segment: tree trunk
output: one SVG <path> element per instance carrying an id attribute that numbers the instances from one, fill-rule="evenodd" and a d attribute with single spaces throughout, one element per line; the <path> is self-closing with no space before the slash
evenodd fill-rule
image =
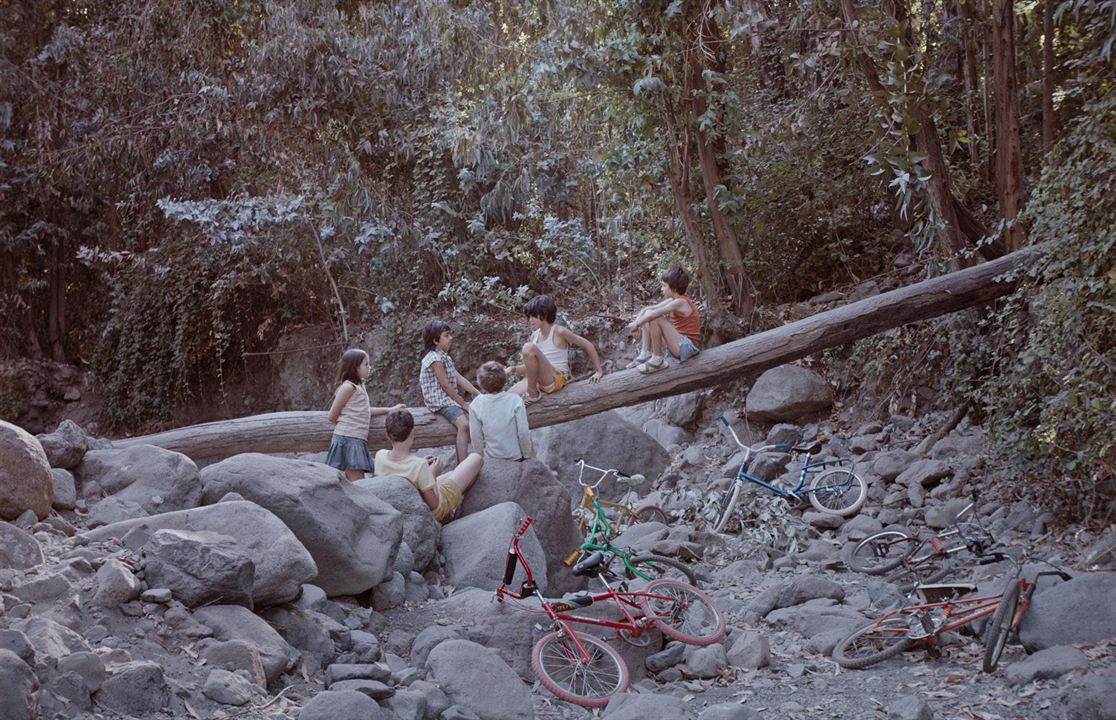
<path id="1" fill-rule="evenodd" d="M 930 201 L 945 227 L 946 240 L 950 252 L 955 254 L 965 247 L 966 241 L 977 247 L 979 252 L 987 259 L 994 259 L 1003 255 L 1003 247 L 996 244 L 980 244 L 981 240 L 988 234 L 982 223 L 954 195 L 933 118 L 919 105 L 913 111 L 918 124 L 915 146 L 927 155 L 927 169 L 930 176 L 929 189 Z M 859 26 L 859 16 L 852 0 L 840 0 L 845 22 L 845 37 L 853 45 L 869 86 L 877 94 L 882 94 L 884 89 L 873 61 L 861 47 L 855 28 Z M 901 29 L 900 35 L 910 52 L 914 52 L 913 35 L 909 26 L 909 10 L 906 0 L 896 0 L 885 5 Z"/>
<path id="2" fill-rule="evenodd" d="M 597 385 L 576 381 L 561 392 L 529 407 L 530 427 L 544 427 L 606 411 L 746 377 L 834 346 L 838 346 L 896 327 L 988 302 L 1013 291 L 1022 270 L 1043 257 L 1048 248 L 1039 245 L 969 268 L 894 290 L 707 350 L 690 360 L 648 376 L 631 369 L 606 375 Z M 114 441 L 115 448 L 149 443 L 183 453 L 198 461 L 214 461 L 244 452 L 303 452 L 324 450 L 328 446 L 333 428 L 324 412 L 283 412 L 208 423 L 166 432 Z M 423 409 L 411 409 L 415 417 L 415 443 L 418 448 L 452 445 L 456 430 L 440 416 Z M 369 447 L 387 447 L 382 416 L 374 418 L 369 437 Z"/>
<path id="3" fill-rule="evenodd" d="M 61 240 L 52 245 L 48 253 L 48 335 L 52 358 L 55 362 L 67 363 L 64 344 L 65 338 L 65 275 L 64 254 Z"/>
<path id="4" fill-rule="evenodd" d="M 704 69 L 703 54 L 696 40 L 691 40 L 687 55 L 687 62 L 689 66 L 689 95 L 691 99 L 691 119 L 694 123 L 704 189 L 711 221 L 720 253 L 720 260 L 727 277 L 734 312 L 744 321 L 745 326 L 750 326 L 755 306 L 755 288 L 745 268 L 743 257 L 736 235 L 719 205 L 718 190 L 723 184 L 715 147 L 708 131 L 701 127 L 701 118 L 708 109 L 706 94 L 707 89 L 703 74 Z M 709 47 L 719 53 L 724 41 L 717 26 L 702 7 L 699 32 L 705 37 Z M 713 67 L 718 72 L 724 73 L 725 67 Z"/>
<path id="5" fill-rule="evenodd" d="M 1053 20 L 1054 8 L 1053 0 L 1043 0 L 1043 65 L 1042 88 L 1042 128 L 1043 154 L 1049 153 L 1055 141 L 1055 124 L 1053 100 L 1054 86 L 1054 72 L 1055 58 L 1053 42 L 1055 33 Z"/>
<path id="6" fill-rule="evenodd" d="M 1019 113 L 1014 38 L 1014 0 L 992 0 L 993 67 L 995 90 L 996 142 L 995 178 L 1002 217 L 1006 224 L 1004 234 L 1008 249 L 1017 250 L 1025 244 L 1026 235 L 1022 224 L 1016 222 L 1024 202 Z"/>
<path id="7" fill-rule="evenodd" d="M 981 160 L 976 139 L 982 132 L 981 124 L 978 119 L 978 100 L 979 88 L 976 40 L 973 27 L 975 13 L 970 12 L 971 5 L 962 2 L 961 9 L 962 15 L 960 36 L 962 40 L 962 57 L 965 96 L 966 128 L 969 138 L 968 147 L 969 159 L 973 172 L 979 173 L 981 169 Z"/>

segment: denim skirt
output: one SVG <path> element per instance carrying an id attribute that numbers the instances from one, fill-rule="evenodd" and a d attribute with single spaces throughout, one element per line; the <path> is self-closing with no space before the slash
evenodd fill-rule
<path id="1" fill-rule="evenodd" d="M 357 469 L 371 472 L 373 468 L 372 460 L 365 440 L 357 438 L 333 434 L 326 460 L 326 464 L 340 470 Z"/>

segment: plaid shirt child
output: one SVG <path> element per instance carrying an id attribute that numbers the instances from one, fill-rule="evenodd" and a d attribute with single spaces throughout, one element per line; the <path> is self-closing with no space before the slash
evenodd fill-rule
<path id="1" fill-rule="evenodd" d="M 449 383 L 456 390 L 458 389 L 457 378 L 457 372 L 453 361 L 449 354 L 440 350 L 432 350 L 424 356 L 421 363 L 420 380 L 420 386 L 426 407 L 434 413 L 443 408 L 457 403 L 445 392 L 439 383 L 432 367 L 433 362 L 442 362 Z"/>

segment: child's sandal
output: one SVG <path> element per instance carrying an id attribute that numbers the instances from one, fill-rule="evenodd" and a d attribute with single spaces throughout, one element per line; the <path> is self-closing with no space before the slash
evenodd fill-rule
<path id="1" fill-rule="evenodd" d="M 634 369 L 638 367 L 646 362 L 651 358 L 651 354 L 640 354 L 634 359 L 625 367 L 628 369 Z"/>
<path id="2" fill-rule="evenodd" d="M 639 365 L 637 368 L 640 373 L 645 374 L 650 374 L 658 371 L 666 367 L 666 361 L 661 357 L 652 357 L 652 358 Z"/>
<path id="3" fill-rule="evenodd" d="M 541 400 L 543 395 L 540 391 L 533 396 L 528 394 L 524 396 L 524 401 L 525 405 L 529 405 L 537 402 Z"/>

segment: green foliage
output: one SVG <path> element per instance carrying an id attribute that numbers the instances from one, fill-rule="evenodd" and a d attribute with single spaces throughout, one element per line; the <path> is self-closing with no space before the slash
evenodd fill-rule
<path id="1" fill-rule="evenodd" d="M 1089 495 L 1101 482 L 1116 475 L 1116 441 L 1111 430 L 1116 424 L 1116 261 L 1116 195 L 1113 191 L 1113 169 L 1116 165 L 1116 93 L 1110 90 L 1107 96 L 1087 106 L 1081 118 L 1059 144 L 1025 211 L 1032 237 L 1051 243 L 1050 259 L 1024 278 L 1024 290 L 1008 301 L 996 319 L 998 326 L 991 376 L 980 394 L 1000 446 L 1002 459 L 1030 477 L 1066 478 L 1082 491 L 1080 508 L 1087 513 L 1099 499 Z"/>

